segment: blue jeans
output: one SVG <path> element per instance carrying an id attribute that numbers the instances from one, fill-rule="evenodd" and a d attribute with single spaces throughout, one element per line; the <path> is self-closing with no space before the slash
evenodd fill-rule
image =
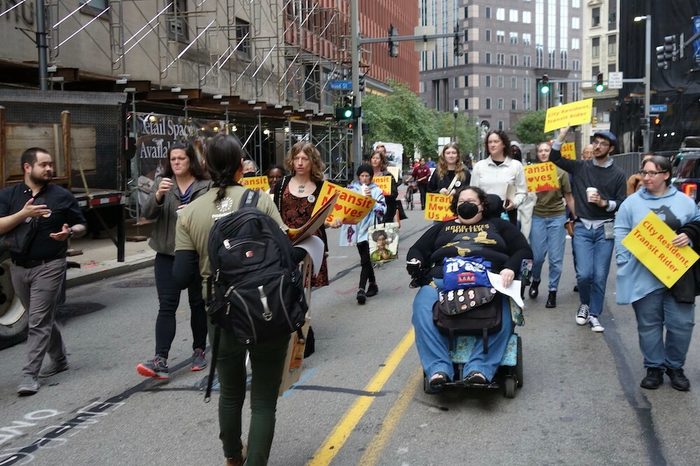
<path id="1" fill-rule="evenodd" d="M 565 248 L 566 234 L 564 226 L 566 219 L 565 214 L 549 217 L 545 217 L 533 215 L 532 220 L 532 226 L 530 236 L 530 242 L 533 253 L 533 262 L 532 277 L 534 281 L 540 281 L 542 267 L 546 256 L 549 255 L 549 291 L 557 291 L 561 273 Z"/>
<path id="2" fill-rule="evenodd" d="M 675 300 L 669 289 L 663 288 L 654 291 L 639 300 L 632 303 L 636 315 L 640 347 L 644 360 L 644 367 L 650 367 L 661 368 L 666 367 L 675 369 L 683 367 L 690 344 L 694 323 L 694 303 L 680 303 Z M 666 330 L 666 337 L 664 343 L 664 326 Z"/>
<path id="3" fill-rule="evenodd" d="M 432 314 L 433 304 L 438 300 L 438 290 L 431 286 L 427 285 L 421 287 L 414 299 L 412 321 L 415 331 L 415 342 L 424 372 L 429 377 L 437 372 L 445 372 L 451 380 L 455 380 L 453 365 L 449 353 L 449 338 L 440 332 L 433 321 Z M 481 372 L 488 380 L 492 381 L 504 354 L 512 331 L 512 321 L 508 299 L 504 298 L 501 330 L 497 333 L 488 336 L 488 353 L 484 353 L 483 340 L 478 338 L 468 362 L 464 367 L 463 374 L 456 375 L 461 379 L 470 372 L 475 371 Z"/>
<path id="4" fill-rule="evenodd" d="M 614 239 L 605 239 L 603 227 L 587 229 L 581 222 L 576 222 L 573 241 L 573 247 L 576 254 L 576 271 L 580 302 L 589 306 L 589 312 L 591 316 L 599 316 L 603 310 L 607 279 L 609 271 L 614 244 Z"/>

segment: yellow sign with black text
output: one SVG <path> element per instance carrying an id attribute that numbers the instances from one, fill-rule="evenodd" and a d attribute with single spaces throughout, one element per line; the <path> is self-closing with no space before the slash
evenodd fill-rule
<path id="1" fill-rule="evenodd" d="M 581 101 L 573 102 L 568 104 L 551 107 L 547 110 L 544 129 L 545 133 L 558 129 L 570 126 L 585 124 L 590 123 L 591 119 L 593 99 L 586 99 Z"/>

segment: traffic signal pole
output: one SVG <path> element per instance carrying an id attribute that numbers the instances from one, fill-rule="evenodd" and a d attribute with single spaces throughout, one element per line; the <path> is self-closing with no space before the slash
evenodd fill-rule
<path id="1" fill-rule="evenodd" d="M 359 86 L 360 40 L 359 36 L 360 32 L 359 23 L 359 0 L 351 0 L 351 42 L 352 60 L 351 64 L 352 84 L 352 88 L 354 99 L 354 107 L 361 108 L 362 98 Z M 362 117 L 361 113 L 357 117 L 357 124 L 353 127 L 352 144 L 352 148 L 354 168 L 353 173 L 362 162 Z"/>
<path id="2" fill-rule="evenodd" d="M 645 100 L 644 105 L 645 111 L 646 129 L 643 140 L 643 152 L 648 153 L 650 149 L 651 130 L 650 111 L 651 65 L 651 24 L 652 20 L 651 15 L 646 15 L 645 24 L 646 28 L 645 39 Z"/>

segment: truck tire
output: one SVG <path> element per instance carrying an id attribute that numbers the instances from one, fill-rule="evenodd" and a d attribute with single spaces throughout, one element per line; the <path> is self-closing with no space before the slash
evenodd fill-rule
<path id="1" fill-rule="evenodd" d="M 28 326 L 28 318 L 27 313 L 15 294 L 11 280 L 10 269 L 10 257 L 9 253 L 4 253 L 0 255 L 0 347 L 4 347 L 22 341 L 26 338 Z"/>

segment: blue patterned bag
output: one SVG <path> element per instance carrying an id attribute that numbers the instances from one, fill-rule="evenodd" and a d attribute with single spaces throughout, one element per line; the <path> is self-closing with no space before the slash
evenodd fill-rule
<path id="1" fill-rule="evenodd" d="M 477 256 L 471 256 L 467 257 L 459 257 L 445 258 L 443 265 L 443 290 L 454 290 L 478 287 L 492 287 L 487 273 L 491 266 L 491 262 Z"/>

